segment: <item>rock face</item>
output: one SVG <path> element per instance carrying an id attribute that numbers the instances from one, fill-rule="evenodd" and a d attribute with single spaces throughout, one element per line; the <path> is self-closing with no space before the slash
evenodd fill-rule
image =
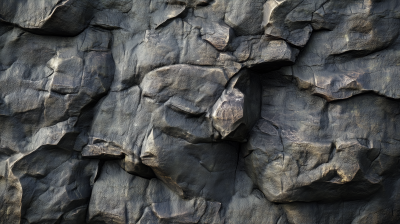
<path id="1" fill-rule="evenodd" d="M 400 3 L 394 0 L 99 0 L 0 0 L 0 223 L 11 224 L 173 224 L 349 224 L 400 224 Z"/>

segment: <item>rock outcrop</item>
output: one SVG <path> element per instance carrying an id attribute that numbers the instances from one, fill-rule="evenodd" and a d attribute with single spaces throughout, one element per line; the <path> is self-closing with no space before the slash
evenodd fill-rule
<path id="1" fill-rule="evenodd" d="M 11 224 L 173 224 L 337 224 L 350 223 L 393 224 L 400 223 L 400 140 L 400 2 L 393 0 L 100 0 L 0 0 L 0 223 Z"/>

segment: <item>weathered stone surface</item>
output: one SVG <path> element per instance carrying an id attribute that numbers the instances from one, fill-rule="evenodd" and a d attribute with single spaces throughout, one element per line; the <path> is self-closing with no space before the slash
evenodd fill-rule
<path id="1" fill-rule="evenodd" d="M 141 218 L 143 209 L 148 206 L 148 202 L 146 200 L 146 189 L 149 185 L 149 180 L 128 174 L 120 168 L 117 162 L 113 162 L 107 161 L 102 167 L 98 178 L 93 188 L 92 194 L 88 210 L 88 223 L 136 223 Z M 112 195 L 112 197 L 108 197 L 108 195 Z"/>
<path id="2" fill-rule="evenodd" d="M 232 199 L 227 206 L 227 208 L 225 211 L 225 223 L 243 223 L 256 224 L 261 223 L 265 224 L 274 223 L 282 224 L 287 222 L 286 216 L 279 205 L 275 205 L 266 199 L 262 192 L 257 189 L 255 189 L 252 181 L 245 171 L 244 161 L 242 157 L 240 157 L 238 162 L 238 166 L 236 174 L 235 183 L 235 194 Z"/>
<path id="3" fill-rule="evenodd" d="M 23 0 L 14 1 L 12 0 L 5 0 L 0 3 L 0 21 L 2 20 L 14 24 L 31 32 L 40 34 L 68 36 L 74 36 L 80 33 L 87 27 L 91 19 L 94 9 L 94 5 L 97 3 L 92 3 L 87 0 L 82 1 L 74 0 L 59 1 L 53 0 L 42 0 L 38 2 L 34 2 Z"/>
<path id="4" fill-rule="evenodd" d="M 185 198 L 198 197 L 204 197 L 211 200 L 215 200 L 219 201 L 226 200 L 233 194 L 234 188 L 233 184 L 237 161 L 238 153 L 235 145 L 223 142 L 217 143 L 203 143 L 193 144 L 181 139 L 169 136 L 153 128 L 147 137 L 145 146 L 142 151 L 141 158 L 144 164 L 150 166 L 154 171 L 158 178 L 160 179 L 179 195 Z M 196 173 L 191 172 L 195 169 Z"/>
<path id="5" fill-rule="evenodd" d="M 397 68 L 398 48 L 398 30 L 394 29 L 400 21 L 398 13 L 399 3 L 392 1 L 379 2 L 366 0 L 363 7 L 356 1 L 351 1 L 347 4 L 328 1 L 321 10 L 314 12 L 319 16 L 314 16 L 314 26 L 320 30 L 313 35 L 293 68 L 293 74 L 299 81 L 299 88 L 310 88 L 314 94 L 322 96 L 329 101 L 348 98 L 361 93 L 372 92 L 392 98 L 399 99 L 399 94 L 396 81 L 398 76 Z"/>
<path id="6" fill-rule="evenodd" d="M 82 223 L 85 219 L 85 215 L 73 215 L 70 213 L 86 213 L 88 203 L 89 203 L 91 189 L 94 183 L 95 177 L 97 173 L 98 160 L 82 160 L 77 152 L 70 151 L 55 147 L 43 147 L 13 163 L 12 172 L 15 177 L 19 179 L 22 197 L 20 210 L 21 220 L 25 220 L 28 223 L 37 223 L 44 222 L 53 223 L 64 220 L 69 222 Z"/>
<path id="7" fill-rule="evenodd" d="M 234 35 L 232 29 L 228 26 L 224 24 L 220 23 L 213 23 L 212 25 L 203 27 L 202 30 L 202 35 L 203 39 L 209 42 L 217 49 L 221 51 L 224 51 L 227 47 Z"/>
<path id="8" fill-rule="evenodd" d="M 378 134 L 397 129 L 398 122 L 396 118 L 399 108 L 392 100 L 369 94 L 358 96 L 348 100 L 329 103 L 319 97 L 310 95 L 297 89 L 288 77 L 272 75 L 264 80 L 264 85 L 262 118 L 256 126 L 246 148 L 250 154 L 246 159 L 252 177 L 269 200 L 277 202 L 332 200 L 342 200 L 342 198 L 356 199 L 365 197 L 375 192 L 380 188 L 385 178 L 383 170 L 387 171 L 395 169 L 390 160 L 394 159 L 399 155 L 391 148 L 397 146 L 396 135 Z M 384 165 L 380 162 L 384 157 L 386 161 Z M 343 124 L 343 120 L 353 121 Z M 299 110 L 308 112 L 300 114 Z"/>
<path id="9" fill-rule="evenodd" d="M 287 42 L 280 40 L 275 40 L 267 38 L 264 36 L 253 36 L 249 37 L 245 36 L 243 37 L 239 37 L 234 41 L 232 45 L 235 49 L 234 54 L 237 57 L 238 61 L 243 63 L 247 67 L 256 70 L 265 72 L 275 70 L 281 67 L 293 64 L 299 52 L 299 50 L 290 46 Z"/>
<path id="10" fill-rule="evenodd" d="M 263 24 L 266 36 L 271 36 L 277 38 L 286 40 L 287 42 L 296 46 L 303 47 L 308 41 L 313 30 L 311 24 L 313 20 L 314 13 L 320 8 L 322 12 L 325 6 L 324 4 L 330 1 L 322 0 L 269 0 L 264 4 L 263 17 Z M 343 5 L 347 3 L 339 3 Z"/>
<path id="11" fill-rule="evenodd" d="M 225 15 L 225 22 L 233 28 L 238 36 L 242 36 L 262 34 L 263 30 L 262 26 L 263 14 L 263 5 L 267 0 L 233 0 L 228 2 Z"/>
<path id="12" fill-rule="evenodd" d="M 197 224 L 337 224 L 348 223 L 395 224 L 400 222 L 399 117 L 399 45 L 400 3 L 394 0 L 99 0 L 0 0 L 0 223 L 40 224 L 110 224 L 114 223 L 167 224 L 178 223 Z"/>

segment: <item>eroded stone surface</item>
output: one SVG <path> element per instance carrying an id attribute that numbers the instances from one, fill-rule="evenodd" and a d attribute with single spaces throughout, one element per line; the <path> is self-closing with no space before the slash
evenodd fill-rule
<path id="1" fill-rule="evenodd" d="M 390 130 L 396 130 L 398 125 L 397 116 L 398 107 L 392 100 L 369 94 L 358 96 L 348 100 L 329 103 L 319 97 L 310 95 L 297 89 L 288 77 L 272 75 L 264 80 L 264 84 L 262 118 L 254 128 L 246 148 L 250 154 L 246 159 L 249 171 L 254 181 L 271 201 L 277 202 L 331 200 L 341 200 L 341 198 L 362 198 L 375 192 L 380 188 L 385 178 L 382 168 L 387 171 L 395 169 L 394 162 L 385 155 L 399 156 L 392 149 L 397 144 L 395 135 L 382 134 Z M 384 158 L 388 159 L 383 167 L 380 161 Z M 343 125 L 342 120 L 353 120 Z M 300 110 L 308 112 L 300 114 Z M 288 85 L 284 89 L 281 85 Z M 274 105 L 273 109 L 268 105 Z"/>
<path id="2" fill-rule="evenodd" d="M 399 118 L 398 51 L 400 15 L 398 2 L 393 0 L 157 0 L 59 0 L 2 0 L 0 4 L 0 198 L 0 223 L 93 224 L 115 223 L 166 224 L 176 223 L 225 224 L 289 224 L 400 223 L 399 182 Z"/>

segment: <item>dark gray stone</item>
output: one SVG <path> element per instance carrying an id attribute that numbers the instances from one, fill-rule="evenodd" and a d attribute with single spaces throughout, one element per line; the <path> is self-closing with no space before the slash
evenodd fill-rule
<path id="1" fill-rule="evenodd" d="M 395 224 L 400 222 L 399 116 L 400 112 L 399 49 L 400 2 L 392 0 L 99 0 L 0 0 L 0 223 L 40 224 L 132 224 L 243 224 L 337 224 L 348 223 Z"/>
<path id="2" fill-rule="evenodd" d="M 146 189 L 149 185 L 149 180 L 128 174 L 122 169 L 120 167 L 117 162 L 113 162 L 107 161 L 102 167 L 98 178 L 93 188 L 88 211 L 88 223 L 135 223 L 142 217 L 142 212 L 148 204 L 146 200 Z M 108 195 L 112 195 L 112 197 L 108 197 Z"/>

